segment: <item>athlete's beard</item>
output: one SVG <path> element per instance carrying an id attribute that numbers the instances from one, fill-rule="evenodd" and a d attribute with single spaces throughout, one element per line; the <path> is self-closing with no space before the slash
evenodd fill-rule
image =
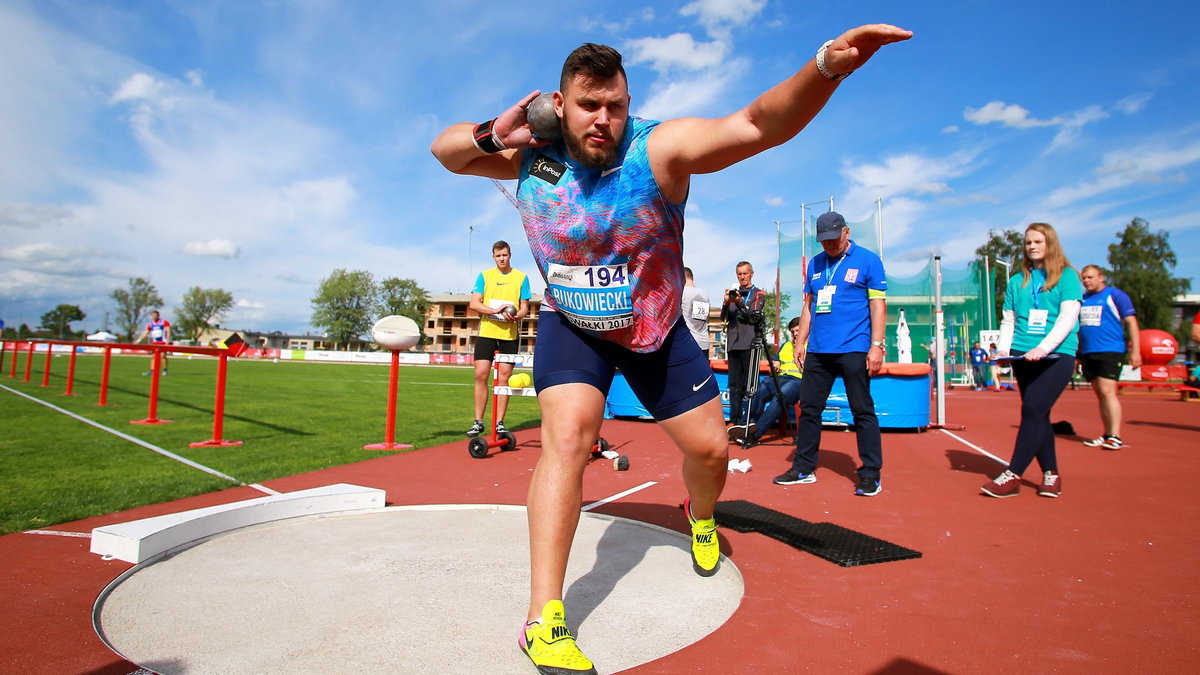
<path id="1" fill-rule="evenodd" d="M 616 159 L 619 148 L 619 138 L 613 139 L 607 150 L 601 151 L 590 148 L 586 145 L 582 135 L 578 135 L 568 131 L 564 135 L 564 141 L 572 158 L 589 168 L 598 169 L 610 166 Z"/>

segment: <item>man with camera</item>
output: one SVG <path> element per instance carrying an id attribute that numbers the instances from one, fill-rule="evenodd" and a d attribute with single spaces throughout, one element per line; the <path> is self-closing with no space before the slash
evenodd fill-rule
<path id="1" fill-rule="evenodd" d="M 819 216 L 816 225 L 817 239 L 824 250 L 810 260 L 805 278 L 804 295 L 799 331 L 795 338 L 797 358 L 805 364 L 800 395 L 801 410 L 792 467 L 773 481 L 780 485 L 816 483 L 815 470 L 821 436 L 822 415 L 835 378 L 842 377 L 853 417 L 860 462 L 855 495 L 872 497 L 881 491 L 882 452 L 880 431 L 871 394 L 869 377 L 881 371 L 884 358 L 886 314 L 886 281 L 882 262 L 876 254 L 855 244 L 843 216 L 834 211 Z"/>
<path id="2" fill-rule="evenodd" d="M 720 316 L 726 327 L 727 342 L 728 388 L 731 425 L 744 427 L 748 423 L 743 417 L 743 407 L 748 374 L 752 367 L 757 378 L 758 363 L 750 364 L 753 341 L 757 331 L 762 331 L 763 313 L 766 297 L 766 293 L 752 284 L 753 266 L 747 261 L 740 261 L 734 269 L 739 284 L 738 288 L 729 290 L 723 304 Z"/>

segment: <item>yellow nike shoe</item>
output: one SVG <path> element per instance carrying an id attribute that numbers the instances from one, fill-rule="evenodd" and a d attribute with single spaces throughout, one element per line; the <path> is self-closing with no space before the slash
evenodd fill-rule
<path id="1" fill-rule="evenodd" d="M 719 567 L 720 551 L 715 519 L 711 518 L 698 520 L 693 518 L 690 507 L 690 497 L 684 501 L 684 510 L 692 531 L 691 553 L 694 571 L 701 576 L 707 577 L 715 575 Z"/>
<path id="2" fill-rule="evenodd" d="M 522 627 L 518 643 L 520 648 L 530 659 L 542 675 L 598 675 L 592 663 L 580 650 L 565 621 L 565 610 L 561 600 L 550 600 L 543 608 L 540 622 Z"/>

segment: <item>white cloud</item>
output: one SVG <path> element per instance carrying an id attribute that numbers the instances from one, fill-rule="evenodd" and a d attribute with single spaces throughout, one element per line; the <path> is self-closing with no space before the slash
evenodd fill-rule
<path id="1" fill-rule="evenodd" d="M 1161 147 L 1148 147 L 1125 149 L 1109 152 L 1100 167 L 1095 170 L 1096 179 L 1065 186 L 1052 191 L 1044 202 L 1050 207 L 1061 207 L 1108 192 L 1140 183 L 1149 184 L 1168 182 L 1187 182 L 1186 176 L 1180 173 L 1168 173 L 1200 161 L 1200 143 L 1194 142 L 1188 146 L 1167 148 Z"/>
<path id="2" fill-rule="evenodd" d="M 694 0 L 680 9 L 680 14 L 684 16 L 695 16 L 700 24 L 711 29 L 725 24 L 742 25 L 749 21 L 762 10 L 766 3 L 765 0 Z"/>
<path id="3" fill-rule="evenodd" d="M 977 154 L 972 151 L 963 151 L 939 158 L 928 157 L 912 153 L 889 156 L 881 163 L 853 165 L 846 163 L 840 171 L 850 183 L 847 193 L 847 201 L 859 205 L 872 202 L 878 198 L 887 198 L 904 194 L 942 194 L 952 191 L 946 180 L 964 175 L 970 171 Z"/>
<path id="4" fill-rule="evenodd" d="M 164 84 L 150 75 L 143 73 L 136 73 L 122 83 L 109 99 L 110 103 L 117 103 L 125 101 L 152 100 L 160 98 L 164 92 Z"/>
<path id="5" fill-rule="evenodd" d="M 240 251 L 235 243 L 227 239 L 211 239 L 213 240 L 190 242 L 184 245 L 180 252 L 186 255 L 198 257 L 214 257 L 230 259 L 238 257 Z"/>
<path id="6" fill-rule="evenodd" d="M 652 37 L 632 40 L 626 43 L 624 50 L 627 62 L 632 65 L 647 63 L 656 71 L 662 74 L 674 68 L 680 68 L 688 70 L 698 70 L 717 67 L 722 63 L 729 51 L 729 45 L 717 41 L 701 43 L 696 42 L 689 33 L 677 33 L 664 38 Z"/>
<path id="7" fill-rule="evenodd" d="M 1134 114 L 1141 111 L 1152 97 L 1152 94 L 1146 93 L 1139 93 L 1123 98 L 1113 106 L 1118 111 L 1125 114 Z"/>
<path id="8" fill-rule="evenodd" d="M 6 248 L 0 248 L 0 260 L 23 262 L 31 262 L 60 261 L 73 258 L 78 255 L 78 251 L 73 251 L 58 245 L 44 242 L 25 244 Z"/>
<path id="9" fill-rule="evenodd" d="M 48 204 L 35 204 L 13 203 L 11 204 L 0 204 L 0 228 L 5 227 L 28 229 L 37 229 L 68 224 L 74 220 L 74 213 L 70 208 L 58 205 Z"/>
<path id="10" fill-rule="evenodd" d="M 731 83 L 737 81 L 749 66 L 745 61 L 735 59 L 719 70 L 708 71 L 688 79 L 656 84 L 652 94 L 647 101 L 637 108 L 637 114 L 650 119 L 671 119 L 676 117 L 712 114 L 716 111 L 727 115 L 730 111 L 725 95 Z"/>
<path id="11" fill-rule="evenodd" d="M 1069 145 L 1079 138 L 1085 125 L 1108 117 L 1110 115 L 1099 107 L 1092 105 L 1061 120 L 1062 127 L 1055 136 L 1046 152 L 1052 152 L 1058 149 Z"/>
<path id="12" fill-rule="evenodd" d="M 1041 120 L 1030 117 L 1030 112 L 1022 106 L 1015 104 L 1006 104 L 1000 101 L 993 101 L 978 109 L 968 106 L 964 112 L 964 118 L 978 125 L 985 125 L 993 123 L 998 123 L 1004 126 L 1023 129 L 1044 126 L 1052 126 L 1060 123 L 1061 119 Z"/>
<path id="13" fill-rule="evenodd" d="M 768 206 L 777 207 L 781 207 L 786 204 L 786 200 L 780 196 L 769 196 L 764 201 Z"/>
<path id="14" fill-rule="evenodd" d="M 958 133 L 962 130 L 956 125 L 950 125 L 945 127 L 940 131 L 944 134 L 951 134 Z"/>

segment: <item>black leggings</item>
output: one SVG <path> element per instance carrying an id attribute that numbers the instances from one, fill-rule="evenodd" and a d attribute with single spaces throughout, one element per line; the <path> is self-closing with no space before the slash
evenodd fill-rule
<path id="1" fill-rule="evenodd" d="M 1020 477 L 1035 457 L 1042 471 L 1058 472 L 1055 448 L 1055 438 L 1050 417 L 1053 406 L 1069 382 L 1074 371 L 1074 358 L 1059 354 L 1057 359 L 1033 361 L 1018 360 L 1013 362 L 1013 370 L 1022 399 L 1020 423 L 1009 469 Z M 1014 350 L 1013 355 L 1022 354 Z"/>

